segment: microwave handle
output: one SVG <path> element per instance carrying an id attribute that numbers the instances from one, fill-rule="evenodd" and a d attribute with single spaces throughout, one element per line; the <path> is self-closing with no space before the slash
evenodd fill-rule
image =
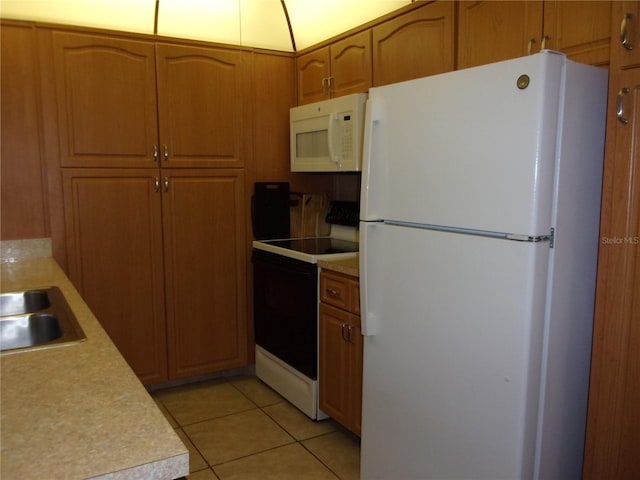
<path id="1" fill-rule="evenodd" d="M 338 119 L 338 115 L 334 112 L 328 116 L 328 148 L 329 152 L 330 160 L 335 163 L 339 166 L 340 162 L 340 158 L 336 154 L 335 150 L 334 127 L 335 123 Z"/>

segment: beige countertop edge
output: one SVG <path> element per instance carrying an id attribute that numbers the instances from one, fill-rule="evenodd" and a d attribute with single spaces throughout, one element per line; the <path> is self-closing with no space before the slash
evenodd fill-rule
<path id="1" fill-rule="evenodd" d="M 340 273 L 357 277 L 359 277 L 359 253 L 355 256 L 350 258 L 334 260 L 318 260 L 318 265 L 321 269 L 334 271 Z"/>
<path id="2" fill-rule="evenodd" d="M 1 291 L 8 292 L 56 285 L 61 289 L 87 337 L 83 343 L 18 353 L 5 353 L 0 356 L 2 409 L 0 427 L 1 461 L 0 477 L 27 479 L 59 478 L 76 479 L 98 478 L 103 479 L 172 479 L 189 475 L 188 451 L 146 390 L 129 367 L 60 267 L 50 258 L 32 258 L 1 264 Z"/>

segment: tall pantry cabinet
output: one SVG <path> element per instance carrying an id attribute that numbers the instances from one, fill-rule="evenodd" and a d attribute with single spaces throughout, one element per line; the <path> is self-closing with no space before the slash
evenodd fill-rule
<path id="1" fill-rule="evenodd" d="M 63 184 L 70 277 L 140 379 L 148 384 L 243 366 L 247 360 L 246 333 L 246 283 L 243 146 L 242 135 L 243 52 L 237 50 L 172 44 L 112 36 L 54 31 L 52 38 L 60 163 L 63 168 Z"/>
<path id="2" fill-rule="evenodd" d="M 583 476 L 585 480 L 640 478 L 640 310 L 640 1 L 614 2 L 612 13 L 611 63 L 609 82 L 609 99 L 599 258 L 586 446 Z"/>

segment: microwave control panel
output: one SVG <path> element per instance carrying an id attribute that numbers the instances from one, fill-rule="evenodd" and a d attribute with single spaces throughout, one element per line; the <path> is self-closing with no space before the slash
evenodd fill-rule
<path id="1" fill-rule="evenodd" d="M 353 135 L 353 130 L 351 118 L 351 114 L 345 114 L 341 116 L 342 126 L 339 130 L 342 134 L 341 148 L 342 154 L 342 159 L 351 158 L 353 155 L 352 149 Z"/>

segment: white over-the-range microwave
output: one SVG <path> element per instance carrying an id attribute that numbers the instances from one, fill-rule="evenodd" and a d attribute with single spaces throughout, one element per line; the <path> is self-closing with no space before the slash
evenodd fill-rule
<path id="1" fill-rule="evenodd" d="M 352 172 L 361 170 L 362 145 L 367 94 L 358 93 L 291 108 L 290 113 L 290 138 L 291 172 Z"/>

